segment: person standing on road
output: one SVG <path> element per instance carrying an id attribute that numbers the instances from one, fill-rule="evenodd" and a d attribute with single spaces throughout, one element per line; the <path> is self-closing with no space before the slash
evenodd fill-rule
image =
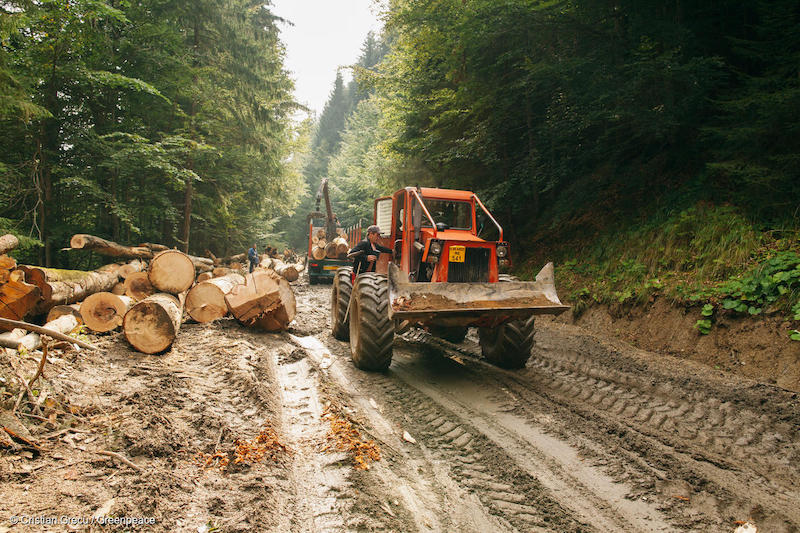
<path id="1" fill-rule="evenodd" d="M 257 250 L 255 242 L 252 247 L 248 251 L 249 267 L 249 271 L 251 274 L 254 270 L 258 263 L 258 257 Z"/>
<path id="2" fill-rule="evenodd" d="M 380 253 L 393 253 L 390 249 L 378 244 L 378 239 L 380 235 L 380 228 L 376 225 L 372 225 L 367 228 L 367 238 L 361 241 L 348 252 L 348 257 L 353 257 L 354 261 L 353 268 L 353 273 L 374 272 Z"/>

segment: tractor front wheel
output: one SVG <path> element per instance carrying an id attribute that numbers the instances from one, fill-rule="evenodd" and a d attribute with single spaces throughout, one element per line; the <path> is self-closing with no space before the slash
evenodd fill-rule
<path id="1" fill-rule="evenodd" d="M 353 301 L 350 308 L 349 325 L 350 344 L 353 363 L 358 369 L 373 371 L 384 371 L 390 366 L 392 355 L 392 348 L 394 336 L 394 323 L 389 319 L 388 310 L 389 300 L 387 276 L 370 273 L 365 273 L 357 276 L 352 295 Z"/>
<path id="2" fill-rule="evenodd" d="M 347 309 L 351 296 L 353 286 L 352 285 L 351 277 L 352 267 L 343 267 L 338 269 L 333 280 L 330 307 L 332 335 L 338 340 L 347 341 L 349 338 L 349 316 L 346 317 Z"/>
<path id="3" fill-rule="evenodd" d="M 535 329 L 535 315 L 528 318 L 511 321 L 493 328 L 478 328 L 479 342 L 483 356 L 488 362 L 502 368 L 511 369 L 524 368 L 531 355 L 531 351 L 535 343 L 534 339 Z M 498 282 L 517 281 L 516 277 L 501 274 Z"/>

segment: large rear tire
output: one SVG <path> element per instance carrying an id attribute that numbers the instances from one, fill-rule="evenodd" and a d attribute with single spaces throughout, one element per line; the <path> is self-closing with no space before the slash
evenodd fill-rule
<path id="1" fill-rule="evenodd" d="M 479 342 L 484 358 L 490 363 L 502 368 L 511 369 L 524 368 L 531 355 L 531 351 L 535 343 L 534 337 L 535 333 L 535 315 L 525 319 L 515 320 L 493 328 L 478 328 Z M 499 275 L 499 282 L 517 281 L 516 277 L 508 275 Z"/>
<path id="2" fill-rule="evenodd" d="M 388 288 L 388 281 L 386 276 L 370 273 L 364 273 L 357 277 L 352 294 L 353 302 L 350 309 L 349 324 L 350 345 L 353 363 L 358 369 L 373 371 L 384 371 L 390 366 L 392 355 L 392 348 L 394 336 L 394 323 L 389 319 L 388 310 L 389 301 Z"/>
<path id="3" fill-rule="evenodd" d="M 351 273 L 353 268 L 349 267 L 343 267 L 338 269 L 333 279 L 330 308 L 331 314 L 331 328 L 332 334 L 337 340 L 347 341 L 349 338 L 349 317 L 345 317 L 352 292 Z"/>

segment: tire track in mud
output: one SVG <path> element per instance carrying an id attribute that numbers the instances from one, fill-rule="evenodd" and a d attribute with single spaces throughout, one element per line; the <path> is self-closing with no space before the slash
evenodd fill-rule
<path id="1" fill-rule="evenodd" d="M 288 354 L 274 354 L 282 403 L 282 413 L 284 432 L 288 439 L 287 443 L 294 452 L 294 458 L 291 468 L 294 487 L 294 504 L 291 517 L 292 531 L 345 531 L 355 500 L 348 495 L 352 490 L 352 485 L 348 479 L 351 468 L 348 464 L 348 457 L 343 453 L 320 453 L 327 429 L 323 419 L 323 404 L 316 382 L 315 371 L 303 356 L 298 357 L 297 349 Z"/>
<path id="2" fill-rule="evenodd" d="M 130 413 L 121 426 L 122 445 L 131 457 L 144 456 L 150 458 L 148 468 L 156 472 L 155 476 L 142 476 L 141 484 L 135 483 L 121 491 L 120 499 L 151 506 L 151 510 L 161 516 L 163 531 L 194 530 L 203 525 L 234 531 L 279 527 L 281 513 L 274 513 L 288 503 L 279 496 L 287 483 L 283 465 L 266 462 L 249 465 L 230 465 L 224 469 L 212 468 L 204 471 L 195 461 L 195 453 L 232 450 L 234 439 L 254 437 L 262 427 L 276 425 L 277 397 L 270 387 L 275 372 L 267 356 L 269 343 L 239 334 L 235 338 L 226 331 L 227 325 L 188 326 L 170 353 L 154 358 L 142 358 L 142 364 L 131 364 L 130 373 L 137 377 L 137 385 L 133 391 L 120 399 Z"/>
<path id="3" fill-rule="evenodd" d="M 578 519 L 600 530 L 653 531 L 668 531 L 672 530 L 655 507 L 639 501 L 626 501 L 626 488 L 579 458 L 576 450 L 564 441 L 548 435 L 539 426 L 513 413 L 508 392 L 466 367 L 434 360 L 420 361 L 416 355 L 409 356 L 400 352 L 394 370 L 404 383 L 395 387 L 395 394 L 405 394 L 400 388 L 413 388 L 426 396 L 421 405 L 432 401 L 447 411 L 449 416 L 467 422 L 484 440 L 483 447 L 500 448 L 509 456 L 503 471 L 522 470 L 533 478 Z M 443 436 L 446 441 L 455 436 L 454 444 L 458 445 L 458 434 L 456 430 Z M 436 432 L 449 429 L 453 422 L 446 422 Z M 441 421 L 441 417 L 430 422 L 435 426 Z"/>
<path id="4" fill-rule="evenodd" d="M 610 454 L 625 459 L 633 469 L 654 481 L 641 483 L 653 486 L 666 497 L 696 498 L 699 502 L 682 506 L 675 500 L 664 506 L 685 527 L 709 527 L 712 523 L 725 532 L 724 522 L 757 517 L 762 529 L 772 531 L 792 531 L 798 524 L 797 460 L 797 436 L 792 430 L 796 423 L 791 394 L 775 394 L 777 406 L 773 409 L 762 398 L 736 405 L 736 393 L 747 394 L 744 384 L 731 394 L 696 377 L 690 389 L 670 376 L 639 370 L 629 361 L 612 363 L 620 368 L 603 364 L 602 353 L 608 347 L 576 330 L 560 336 L 545 326 L 547 341 L 539 343 L 527 369 L 515 373 L 496 369 L 478 360 L 479 349 L 473 341 L 457 347 L 419 331 L 405 335 L 409 342 L 442 353 L 468 355 L 470 364 L 488 368 L 500 386 L 514 394 L 513 409 L 529 420 L 541 420 L 541 411 L 530 407 L 544 401 L 560 406 L 561 418 L 568 424 L 572 417 L 583 434 L 592 437 L 578 439 L 585 448 L 605 462 Z M 560 433 L 565 436 L 574 435 L 575 430 L 562 423 Z M 572 343 L 584 348 L 591 355 L 582 355 L 580 349 L 565 348 Z M 762 413 L 753 408 L 753 404 L 765 406 Z"/>

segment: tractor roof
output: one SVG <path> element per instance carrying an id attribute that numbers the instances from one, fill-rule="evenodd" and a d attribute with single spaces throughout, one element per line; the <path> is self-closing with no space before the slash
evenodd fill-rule
<path id="1" fill-rule="evenodd" d="M 471 201 L 474 193 L 470 191 L 438 188 L 421 187 L 421 194 L 424 200 L 426 198 L 449 200 Z M 406 190 L 416 189 L 414 187 L 406 187 Z"/>

